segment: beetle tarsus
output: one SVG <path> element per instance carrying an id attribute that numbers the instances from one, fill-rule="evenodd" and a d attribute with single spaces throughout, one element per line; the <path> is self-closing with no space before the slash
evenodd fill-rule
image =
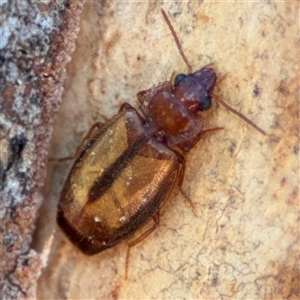
<path id="1" fill-rule="evenodd" d="M 129 279 L 128 278 L 128 269 L 130 254 L 130 249 L 142 241 L 148 236 L 158 227 L 159 223 L 159 211 L 157 211 L 152 217 L 154 224 L 149 229 L 136 239 L 128 244 L 127 252 L 126 254 L 125 273 L 125 280 Z"/>

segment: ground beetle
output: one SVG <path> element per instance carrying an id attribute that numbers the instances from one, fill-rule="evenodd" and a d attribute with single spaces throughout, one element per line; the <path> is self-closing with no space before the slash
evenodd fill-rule
<path id="1" fill-rule="evenodd" d="M 115 245 L 133 233 L 150 219 L 154 219 L 154 225 L 136 240 L 129 244 L 127 255 L 127 267 L 129 256 L 129 249 L 150 234 L 158 226 L 158 212 L 168 198 L 176 185 L 181 189 L 185 168 L 185 161 L 181 153 L 188 151 L 209 131 L 218 130 L 222 128 L 203 129 L 204 118 L 198 112 L 211 108 L 212 93 L 216 80 L 216 75 L 213 69 L 208 65 L 193 73 L 190 65 L 184 54 L 176 34 L 164 10 L 162 10 L 163 16 L 171 31 L 181 55 L 188 67 L 188 75 L 180 74 L 176 76 L 174 83 L 166 82 L 137 94 L 142 114 L 127 103 L 123 104 L 118 114 L 113 117 L 104 124 L 96 123 L 90 130 L 82 145 L 62 191 L 58 207 L 57 222 L 73 243 L 86 254 L 92 255 L 100 252 Z M 219 100 L 224 105 L 264 134 L 262 130 L 242 115 Z"/>

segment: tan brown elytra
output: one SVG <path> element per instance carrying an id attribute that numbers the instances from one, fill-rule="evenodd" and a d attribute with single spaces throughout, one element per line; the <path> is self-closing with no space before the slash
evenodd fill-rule
<path id="1" fill-rule="evenodd" d="M 131 235 L 139 228 L 152 218 L 155 224 L 137 239 L 129 244 L 126 263 L 126 275 L 130 248 L 148 236 L 157 226 L 159 222 L 159 211 L 177 185 L 181 190 L 185 168 L 185 161 L 182 154 L 194 147 L 204 134 L 222 128 L 203 129 L 204 118 L 198 112 L 211 108 L 212 94 L 216 79 L 216 75 L 213 69 L 208 65 L 193 73 L 192 68 L 184 54 L 176 34 L 165 12 L 161 11 L 171 31 L 181 55 L 188 67 L 188 74 L 177 74 L 174 83 L 166 82 L 137 94 L 140 105 L 140 112 L 125 102 L 120 109 L 119 113 L 103 124 L 97 123 L 90 130 L 80 150 L 63 188 L 58 206 L 57 222 L 68 237 L 80 250 L 89 255 L 95 254 L 113 246 Z M 245 117 L 220 101 L 226 107 L 243 118 L 247 122 L 264 134 L 262 130 Z"/>

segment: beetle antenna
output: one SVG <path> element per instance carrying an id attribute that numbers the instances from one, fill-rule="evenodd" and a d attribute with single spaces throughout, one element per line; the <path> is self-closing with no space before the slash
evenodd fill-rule
<path id="1" fill-rule="evenodd" d="M 253 122 L 245 116 L 230 106 L 220 99 L 219 100 L 216 96 L 215 99 L 215 100 L 219 102 L 221 104 L 227 109 L 238 116 L 251 126 L 262 134 L 265 135 L 267 135 L 267 133 L 259 127 Z"/>
<path id="2" fill-rule="evenodd" d="M 218 98 L 217 96 L 213 95 L 215 100 L 217 101 L 230 111 L 238 116 L 254 128 L 262 134 L 265 135 L 267 135 L 265 131 L 258 127 L 257 125 L 242 114 L 238 112 L 238 111 L 231 107 L 223 101 L 219 99 Z M 217 82 L 218 84 L 226 78 L 227 74 L 226 73 L 222 75 L 217 79 Z"/>
<path id="3" fill-rule="evenodd" d="M 192 72 L 192 67 L 190 63 L 188 61 L 183 51 L 181 44 L 173 27 L 166 13 L 162 8 L 161 11 L 161 12 L 172 34 L 175 41 L 180 54 L 182 58 L 186 64 L 188 69 L 188 74 L 191 74 Z"/>

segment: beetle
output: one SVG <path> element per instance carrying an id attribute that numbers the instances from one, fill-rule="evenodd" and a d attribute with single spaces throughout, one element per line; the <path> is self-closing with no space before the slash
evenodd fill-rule
<path id="1" fill-rule="evenodd" d="M 190 64 L 184 54 L 174 29 L 164 10 L 160 10 L 175 40 L 178 49 L 188 68 L 188 74 L 177 74 L 173 84 L 167 81 L 137 94 L 140 112 L 127 103 L 122 105 L 118 114 L 111 118 L 105 124 L 97 123 L 93 125 L 83 143 L 63 188 L 58 205 L 57 222 L 61 228 L 72 242 L 85 254 L 92 255 L 114 246 L 131 235 L 150 220 L 154 219 L 154 225 L 137 239 L 129 244 L 126 262 L 126 275 L 130 248 L 145 238 L 157 227 L 159 220 L 159 211 L 169 197 L 176 185 L 181 189 L 185 170 L 185 161 L 182 153 L 189 151 L 209 131 L 219 130 L 223 128 L 203 129 L 204 119 L 198 112 L 210 109 L 212 100 L 212 94 L 216 81 L 216 74 L 209 64 L 193 73 Z M 250 124 L 264 134 L 257 126 L 221 101 L 229 109 L 240 116 Z"/>

